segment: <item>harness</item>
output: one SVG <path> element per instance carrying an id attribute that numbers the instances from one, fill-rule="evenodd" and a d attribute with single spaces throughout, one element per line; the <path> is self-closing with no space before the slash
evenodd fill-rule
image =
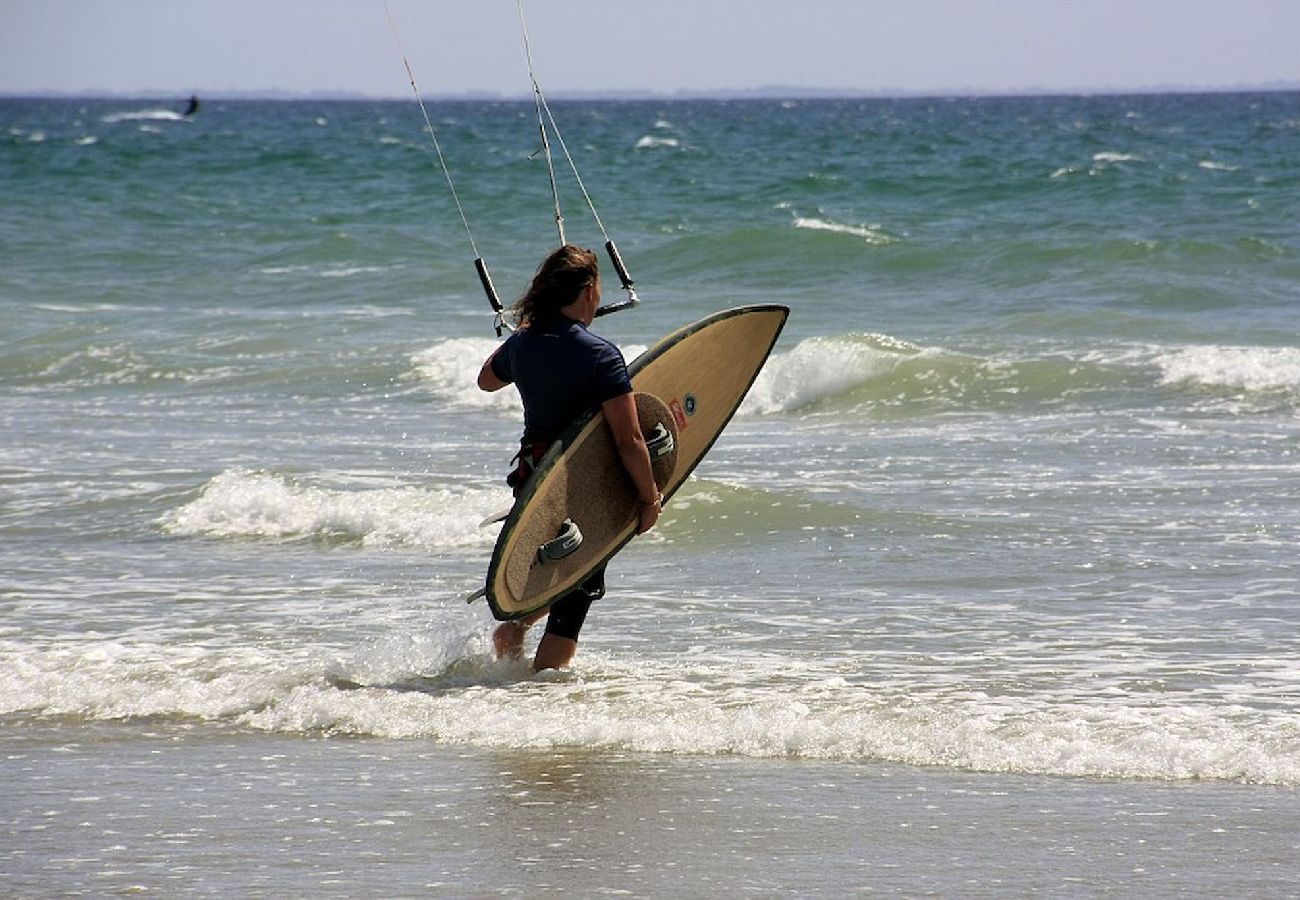
<path id="1" fill-rule="evenodd" d="M 521 441 L 521 449 L 512 460 L 517 465 L 508 475 L 506 480 L 517 498 L 521 489 L 551 445 L 551 441 L 539 440 L 537 441 Z M 537 552 L 537 563 L 544 565 L 567 557 L 579 548 L 583 540 L 583 535 L 572 519 L 566 518 L 561 525 L 556 537 L 540 546 Z"/>
<path id="2" fill-rule="evenodd" d="M 521 441 L 521 449 L 510 461 L 516 465 L 507 476 L 506 481 L 516 497 L 524 484 L 532 473 L 549 448 L 552 442 L 543 440 Z"/>

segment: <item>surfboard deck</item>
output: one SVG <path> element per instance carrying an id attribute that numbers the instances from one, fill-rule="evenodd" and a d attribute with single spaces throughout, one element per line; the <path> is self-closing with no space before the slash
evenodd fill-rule
<path id="1" fill-rule="evenodd" d="M 634 535 L 639 513 L 635 489 L 619 458 L 603 414 L 598 409 L 580 418 L 553 444 L 524 485 L 497 538 L 483 592 L 498 620 L 519 619 L 544 607 L 576 587 L 617 553 Z M 656 481 L 667 500 L 696 467 L 733 416 L 768 357 L 790 312 L 786 306 L 762 305 L 723 310 L 672 333 L 633 361 L 629 369 L 643 432 L 648 434 L 661 422 L 675 436 L 673 458 L 654 461 Z M 567 518 L 575 522 L 584 537 L 578 549 L 561 560 L 538 562 L 538 548 L 556 537 Z"/>

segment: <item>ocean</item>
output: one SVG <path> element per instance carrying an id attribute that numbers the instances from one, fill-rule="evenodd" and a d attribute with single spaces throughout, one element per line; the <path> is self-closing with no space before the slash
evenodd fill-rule
<path id="1" fill-rule="evenodd" d="M 476 369 L 497 343 L 468 240 L 414 101 L 208 101 L 188 120 L 179 103 L 120 99 L 0 99 L 0 892 L 13 896 L 97 894 L 385 896 L 588 895 L 1295 896 L 1300 879 L 1300 93 L 1026 98 L 551 101 L 599 214 L 636 280 L 642 306 L 596 322 L 632 358 L 665 334 L 719 309 L 761 302 L 789 305 L 789 324 L 740 412 L 652 531 L 616 558 L 571 670 L 539 674 L 491 657 L 489 611 L 462 598 L 481 585 L 496 532 L 477 523 L 510 500 L 503 480 L 521 427 L 518 399 L 474 390 Z M 478 250 L 508 300 L 558 240 L 532 103 L 478 100 L 428 104 Z M 560 162 L 567 237 L 593 247 L 604 240 Z"/>

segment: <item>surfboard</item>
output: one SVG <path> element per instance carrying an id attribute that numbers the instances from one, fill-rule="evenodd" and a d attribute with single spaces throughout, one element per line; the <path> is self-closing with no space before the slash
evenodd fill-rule
<path id="1" fill-rule="evenodd" d="M 526 617 L 574 589 L 618 552 L 635 535 L 638 513 L 635 487 L 622 466 L 603 415 L 598 408 L 575 421 L 550 448 L 523 487 L 498 536 L 483 589 L 470 597 L 485 596 L 497 620 Z M 789 315 L 787 306 L 755 305 L 721 311 L 674 332 L 634 360 L 629 368 L 643 434 L 650 435 L 660 426 L 672 435 L 673 451 L 653 460 L 657 484 L 667 501 L 708 452 L 734 414 L 767 359 Z"/>

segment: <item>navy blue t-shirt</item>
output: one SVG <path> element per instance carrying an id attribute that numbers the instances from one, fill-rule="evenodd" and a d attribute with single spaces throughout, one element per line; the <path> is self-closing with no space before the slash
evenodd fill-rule
<path id="1" fill-rule="evenodd" d="M 523 439 L 525 443 L 554 441 L 579 415 L 615 397 L 631 392 L 632 387 L 623 356 L 614 344 L 590 332 L 580 322 L 560 317 L 532 325 L 511 335 L 492 359 L 492 372 L 503 381 L 515 383 L 523 400 L 525 425 Z"/>

